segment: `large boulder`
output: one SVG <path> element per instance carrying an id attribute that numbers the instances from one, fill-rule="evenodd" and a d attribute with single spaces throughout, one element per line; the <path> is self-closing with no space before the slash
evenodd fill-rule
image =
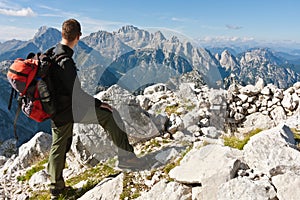
<path id="1" fill-rule="evenodd" d="M 240 168 L 244 168 L 245 166 L 241 161 L 242 153 L 238 150 L 218 145 L 208 145 L 199 149 L 197 148 L 192 149 L 182 160 L 180 163 L 180 165 L 174 168 L 170 171 L 169 176 L 179 182 L 190 184 L 198 184 L 202 186 L 202 192 L 198 196 L 199 198 L 204 199 L 216 199 L 217 190 L 220 185 L 230 180 L 236 176 L 237 172 Z"/>
<path id="2" fill-rule="evenodd" d="M 228 199 L 237 200 L 263 200 L 276 199 L 276 193 L 274 188 L 269 181 L 265 180 L 254 181 L 247 178 L 242 177 L 238 177 L 227 182 L 220 186 L 219 190 L 218 191 L 218 200 L 230 200 Z"/>
<path id="3" fill-rule="evenodd" d="M 116 147 L 111 140 L 108 133 L 106 133 L 104 129 L 99 125 L 95 124 L 86 125 L 82 124 L 75 124 L 73 130 L 73 140 L 71 148 L 72 152 L 78 162 L 84 165 L 88 164 L 92 166 L 96 165 L 99 161 L 107 159 L 115 156 L 117 152 L 117 148 Z"/>
<path id="4" fill-rule="evenodd" d="M 272 182 L 274 186 L 277 190 L 277 195 L 278 199 L 282 200 L 286 200 L 299 199 L 300 194 L 300 190 L 296 189 L 300 187 L 300 176 L 299 171 L 296 173 L 291 171 L 289 172 L 272 177 Z"/>
<path id="5" fill-rule="evenodd" d="M 160 130 L 153 121 L 151 116 L 146 111 L 142 109 L 137 98 L 133 94 L 117 85 L 112 85 L 109 89 L 102 93 L 97 95 L 97 99 L 98 98 L 110 104 L 117 110 L 125 125 L 126 131 L 131 138 L 135 140 L 142 140 L 146 138 L 157 136 L 160 134 Z"/>
<path id="6" fill-rule="evenodd" d="M 191 188 L 182 184 L 175 182 L 169 182 L 163 179 L 152 187 L 152 188 L 149 192 L 143 193 L 139 198 L 138 196 L 137 200 L 154 200 L 169 199 L 176 200 L 187 199 L 191 199 Z"/>
<path id="7" fill-rule="evenodd" d="M 121 120 L 125 123 L 119 127 L 126 132 L 131 143 L 150 138 L 160 135 L 160 133 L 164 128 L 167 120 L 161 116 L 152 116 L 144 110 L 141 107 L 136 97 L 126 90 L 117 85 L 113 85 L 106 91 L 100 93 L 95 97 L 110 104 L 118 111 L 113 114 L 117 122 Z M 74 135 L 71 149 L 78 161 L 82 164 L 88 164 L 93 166 L 102 160 L 115 156 L 117 151 L 116 147 L 110 139 L 109 135 L 99 124 L 74 124 Z"/>
<path id="8" fill-rule="evenodd" d="M 295 144 L 295 140 L 293 134 L 288 126 L 281 124 L 276 127 L 268 130 L 263 131 L 260 133 L 251 137 L 248 143 L 245 145 L 243 150 L 244 154 L 244 158 L 246 162 L 250 168 L 256 168 L 263 172 L 268 173 L 270 169 L 274 168 L 280 165 L 296 165 L 300 163 L 300 152 L 293 148 Z"/>
<path id="9" fill-rule="evenodd" d="M 102 181 L 95 186 L 94 188 L 87 192 L 82 196 L 77 200 L 92 200 L 90 199 L 96 200 L 100 200 L 104 199 L 111 200 L 115 200 L 119 199 L 123 189 L 123 179 L 124 175 L 123 173 L 114 178 L 107 178 Z"/>
<path id="10" fill-rule="evenodd" d="M 243 127 L 245 128 L 260 129 L 268 129 L 274 127 L 275 125 L 274 123 L 268 115 L 265 115 L 259 112 L 255 112 L 255 113 L 248 115 L 243 123 Z"/>
<path id="11" fill-rule="evenodd" d="M 5 171 L 10 173 L 20 169 L 24 169 L 37 162 L 41 160 L 46 158 L 49 154 L 50 149 L 52 141 L 52 136 L 49 134 L 43 132 L 39 132 L 29 141 L 21 146 L 19 149 L 19 153 L 16 157 L 12 156 L 5 164 L 2 169 L 6 170 Z"/>

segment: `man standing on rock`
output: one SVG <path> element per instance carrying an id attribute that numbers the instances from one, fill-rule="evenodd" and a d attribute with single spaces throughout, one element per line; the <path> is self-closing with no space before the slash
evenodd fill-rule
<path id="1" fill-rule="evenodd" d="M 122 127 L 124 127 L 120 117 L 116 118 L 113 116 L 118 116 L 116 111 L 109 105 L 89 95 L 82 89 L 77 73 L 77 69 L 75 63 L 72 58 L 74 52 L 73 49 L 78 43 L 81 35 L 81 25 L 76 19 L 69 19 L 62 23 L 62 39 L 60 43 L 56 45 L 54 52 L 56 57 L 64 57 L 57 63 L 59 64 L 51 69 L 51 78 L 55 92 L 56 114 L 51 118 L 52 126 L 52 143 L 47 170 L 50 175 L 51 181 L 50 188 L 51 198 L 56 199 L 66 188 L 63 176 L 63 170 L 65 166 L 66 154 L 70 149 L 72 141 L 73 129 L 73 123 L 99 124 L 109 133 L 114 143 L 118 148 L 119 167 L 123 168 L 138 169 L 143 167 L 141 160 L 136 157 L 133 147 L 129 143 L 127 135 Z"/>

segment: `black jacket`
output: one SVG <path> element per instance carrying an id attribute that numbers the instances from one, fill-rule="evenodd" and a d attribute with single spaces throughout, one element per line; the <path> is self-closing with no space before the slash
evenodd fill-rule
<path id="1" fill-rule="evenodd" d="M 51 68 L 51 80 L 53 85 L 55 101 L 56 105 L 56 114 L 52 117 L 52 121 L 54 125 L 58 127 L 67 124 L 67 123 L 80 121 L 89 107 L 94 106 L 98 107 L 101 105 L 101 101 L 95 98 L 83 91 L 81 87 L 80 81 L 77 75 L 77 69 L 74 61 L 72 58 L 74 52 L 71 48 L 65 45 L 58 43 L 54 50 L 55 56 L 58 57 L 62 55 L 66 55 L 58 63 L 58 64 Z"/>

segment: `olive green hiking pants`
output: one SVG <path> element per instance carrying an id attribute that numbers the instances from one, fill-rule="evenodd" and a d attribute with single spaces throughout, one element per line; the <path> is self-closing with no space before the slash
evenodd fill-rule
<path id="1" fill-rule="evenodd" d="M 61 189 L 65 187 L 65 183 L 63 177 L 63 170 L 65 166 L 66 156 L 67 153 L 70 149 L 72 141 L 73 131 L 73 123 L 69 123 L 59 127 L 52 127 L 52 142 L 47 169 L 50 176 L 51 183 L 50 188 L 53 189 Z M 129 143 L 127 135 L 124 128 L 125 128 L 119 113 L 115 109 L 112 114 L 111 112 L 105 109 L 99 108 L 93 108 L 89 109 L 84 117 L 79 123 L 90 124 L 99 124 L 110 134 L 111 138 L 114 143 L 118 147 L 118 152 L 119 156 L 127 156 L 125 155 L 134 151 L 133 147 Z"/>

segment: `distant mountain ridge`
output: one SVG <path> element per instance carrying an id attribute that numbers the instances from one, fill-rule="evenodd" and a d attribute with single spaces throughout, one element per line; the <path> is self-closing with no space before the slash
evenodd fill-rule
<path id="1" fill-rule="evenodd" d="M 148 74 L 157 74 L 156 70 L 162 70 L 156 66 L 168 63 L 172 63 L 173 67 L 168 69 L 178 69 L 176 73 L 173 72 L 163 73 L 166 78 L 160 79 L 163 81 L 174 75 L 179 75 L 192 70 L 196 70 L 201 73 L 205 82 L 214 87 L 218 85 L 222 86 L 224 79 L 228 81 L 228 77 L 236 76 L 239 83 L 244 84 L 253 83 L 253 78 L 258 76 L 280 87 L 286 87 L 299 79 L 299 70 L 297 66 L 297 57 L 292 56 L 293 60 L 289 61 L 285 59 L 283 54 L 274 53 L 269 49 L 250 49 L 246 52 L 238 53 L 230 48 L 223 48 L 221 53 L 215 53 L 216 51 L 193 46 L 190 42 L 182 42 L 175 36 L 168 39 L 159 31 L 153 33 L 143 30 L 131 25 L 127 25 L 112 33 L 105 31 L 99 31 L 82 38 L 75 51 L 76 53 L 74 57 L 80 72 L 80 76 L 83 85 L 89 93 L 96 93 L 95 88 L 102 86 L 108 86 L 119 81 L 126 72 L 132 72 L 133 68 L 136 72 L 141 73 L 145 72 L 144 67 L 153 68 L 153 73 Z M 53 46 L 60 41 L 61 33 L 56 29 L 43 26 L 37 32 L 32 40 L 24 41 L 11 40 L 0 44 L 0 60 L 12 60 L 18 57 L 25 57 L 28 52 L 42 52 Z M 167 60 L 163 63 L 156 59 L 158 51 Z M 189 69 L 179 70 L 182 67 L 183 59 L 185 59 L 185 66 L 189 66 Z M 135 79 L 130 80 L 129 73 L 126 77 L 128 83 L 137 81 Z M 139 60 L 134 66 L 128 61 Z M 132 58 L 140 55 L 144 56 L 141 58 Z M 153 82 L 161 81 L 157 77 Z M 139 74 L 130 74 L 133 76 L 139 76 Z M 284 76 L 277 76 L 283 72 Z"/>
<path id="2" fill-rule="evenodd" d="M 220 53 L 216 53 L 207 49 L 193 46 L 191 42 L 186 41 L 182 42 L 175 36 L 167 38 L 159 31 L 153 33 L 128 25 L 114 32 L 100 31 L 91 34 L 83 38 L 75 48 L 75 53 L 74 58 L 77 64 L 82 85 L 85 90 L 92 95 L 114 84 L 118 84 L 132 92 L 134 92 L 149 85 L 160 82 L 166 82 L 175 77 L 179 77 L 189 72 L 193 72 L 190 74 L 197 74 L 202 78 L 204 83 L 211 87 L 222 87 L 227 86 L 234 81 L 243 85 L 250 84 L 254 84 L 257 78 L 260 77 L 264 79 L 265 83 L 272 83 L 282 88 L 286 88 L 299 80 L 299 74 L 300 70 L 297 64 L 300 59 L 297 55 L 293 55 L 274 52 L 270 49 L 255 48 L 241 53 L 237 53 L 232 49 L 223 48 Z M 29 52 L 42 52 L 53 46 L 59 42 L 61 38 L 61 32 L 53 28 L 41 27 L 37 32 L 32 40 L 26 41 L 12 40 L 0 43 L 0 69 L 2 74 L 0 79 L 1 91 L 0 105 L 1 121 L 0 127 L 8 127 L 2 129 L 4 136 L 0 140 L 12 137 L 12 125 L 14 113 L 7 110 L 7 99 L 10 94 L 10 89 L 6 79 L 5 75 L 9 62 L 19 57 L 26 57 Z M 29 135 L 41 129 L 37 124 L 30 122 L 26 122 L 31 127 L 27 132 L 25 128 L 23 141 L 30 137 Z M 21 121 L 26 119 L 21 116 Z"/>
<path id="3" fill-rule="evenodd" d="M 216 59 L 218 59 L 220 63 L 221 67 L 223 67 L 227 73 L 227 80 L 230 84 L 229 78 L 233 78 L 237 82 L 243 85 L 250 84 L 255 84 L 259 77 L 263 79 L 267 83 L 271 83 L 281 88 L 286 88 L 290 86 L 294 83 L 300 80 L 299 73 L 295 70 L 295 66 L 285 59 L 281 57 L 276 56 L 270 49 L 264 48 L 266 49 L 252 49 L 240 54 L 235 57 L 230 52 L 226 50 L 220 55 L 216 53 Z"/>

